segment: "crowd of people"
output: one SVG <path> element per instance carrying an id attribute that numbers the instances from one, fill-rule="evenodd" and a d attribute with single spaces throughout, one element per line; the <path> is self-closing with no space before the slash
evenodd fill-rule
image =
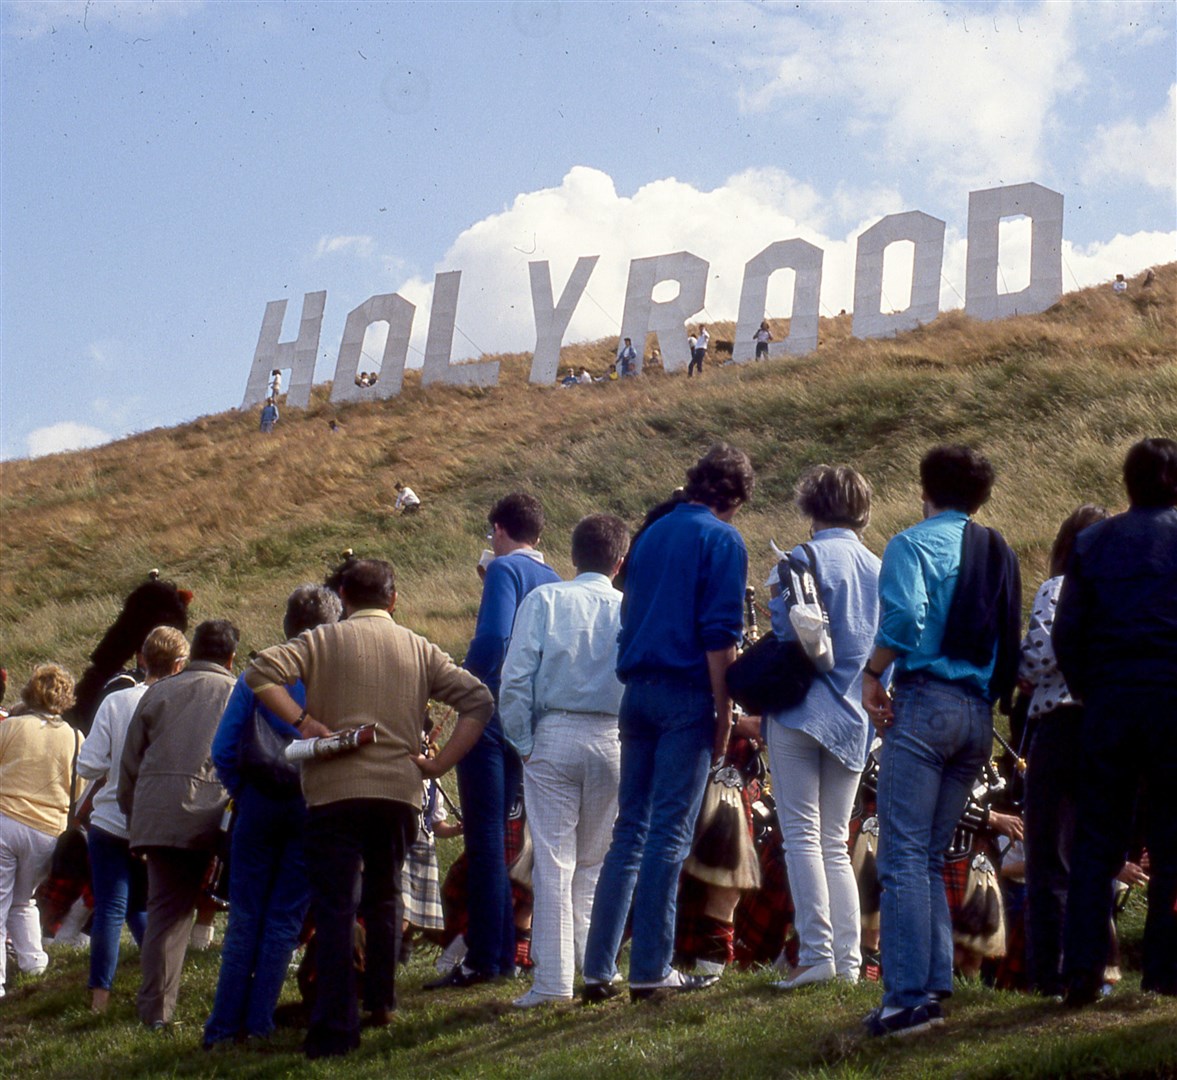
<path id="1" fill-rule="evenodd" d="M 863 1019 L 868 1036 L 919 1032 L 943 1021 L 955 974 L 1003 957 L 995 978 L 1081 1008 L 1108 991 L 1114 959 L 1114 880 L 1148 885 L 1141 989 L 1177 995 L 1177 820 L 1168 805 L 1177 774 L 1177 441 L 1152 437 L 1132 446 L 1122 468 L 1130 509 L 1119 514 L 1083 504 L 1062 523 L 1024 635 L 1019 560 L 1000 534 L 974 520 L 996 483 L 991 463 L 970 446 L 933 446 L 920 461 L 921 519 L 889 540 L 880 559 L 861 542 L 871 514 L 872 485 L 850 465 L 816 466 L 799 477 L 794 496 L 811 535 L 781 557 L 768 582 L 773 639 L 805 681 L 786 695 L 777 680 L 758 716 L 733 704 L 734 676 L 758 634 L 745 545 L 734 519 L 753 494 L 754 470 L 743 451 L 720 443 L 687 470 L 685 486 L 649 513 L 636 534 L 608 513 L 585 516 L 570 535 L 575 577 L 564 582 L 539 552 L 545 512 L 535 495 L 514 491 L 490 508 L 481 602 L 463 665 L 395 620 L 396 578 L 387 561 L 351 557 L 321 585 L 301 585 L 288 596 L 281 643 L 254 654 L 234 678 L 239 631 L 227 620 L 205 620 L 186 641 L 186 599 L 166 620 L 120 615 L 121 636 L 134 638 L 135 666 L 92 694 L 54 663 L 37 666 L 0 729 L 0 931 L 23 973 L 45 971 L 46 878 L 65 878 L 66 839 L 86 819 L 87 868 L 71 906 L 89 917 L 91 1008 L 109 1005 L 124 923 L 140 947 L 139 1019 L 153 1029 L 171 1026 L 195 918 L 215 895 L 229 906 L 220 976 L 203 1046 L 269 1037 L 292 955 L 309 938 L 298 981 L 309 1010 L 304 1048 L 309 1058 L 343 1055 L 359 1045 L 361 1024 L 386 1025 L 397 1004 L 396 971 L 414 927 L 447 946 L 432 992 L 512 979 L 522 965 L 534 978 L 512 1004 L 525 1010 L 575 998 L 591 1006 L 628 991 L 632 1001 L 707 990 L 733 960 L 772 966 L 771 990 L 791 995 L 823 982 L 881 978 L 882 1002 Z M 440 778 L 456 767 L 463 855 L 439 890 L 433 831 L 447 829 Z M 453 710 L 448 740 L 439 748 L 430 706 Z M 995 739 L 1010 749 L 1011 776 L 1001 779 L 993 760 Z M 993 708 L 1011 714 L 1011 745 L 994 730 Z M 1004 805 L 990 798 L 1009 783 L 1025 791 Z M 9 949 L 0 947 L 0 995 Z"/>

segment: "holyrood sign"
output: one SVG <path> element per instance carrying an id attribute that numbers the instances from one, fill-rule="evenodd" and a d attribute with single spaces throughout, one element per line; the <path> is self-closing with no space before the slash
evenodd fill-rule
<path id="1" fill-rule="evenodd" d="M 1061 296 L 1063 196 L 1034 182 L 970 192 L 968 206 L 965 312 L 982 321 L 1045 310 Z M 916 210 L 885 217 L 857 237 L 852 334 L 859 338 L 887 337 L 930 321 L 938 315 L 946 223 Z M 630 262 L 620 338 L 631 337 L 640 355 L 648 333 L 658 334 L 663 367 L 671 373 L 686 368 L 690 360 L 683 326 L 703 309 L 709 262 L 684 251 L 635 259 Z M 338 354 L 331 401 L 342 402 L 394 397 L 401 392 L 415 306 L 396 293 L 373 295 L 348 314 Z M 820 292 L 824 251 L 799 238 L 774 241 L 745 264 L 732 360 L 742 363 L 753 359 L 753 335 L 765 314 L 769 277 L 779 269 L 795 271 L 790 332 L 784 340 L 770 346 L 770 354 L 805 354 L 817 348 Z M 298 337 L 292 341 L 279 341 L 287 300 L 267 304 L 241 408 L 257 405 L 265 398 L 269 374 L 276 368 L 290 371 L 287 405 L 303 409 L 309 405 L 326 295 L 323 291 L 305 294 Z M 563 336 L 600 256 L 580 257 L 556 303 L 547 260 L 528 264 L 537 336 L 529 382 L 548 385 L 555 381 Z M 451 362 L 461 270 L 436 274 L 421 379 L 423 387 L 433 384 L 492 386 L 498 382 L 498 362 Z M 1017 293 L 997 293 L 1000 219 L 1021 214 L 1032 220 L 1029 285 Z M 904 311 L 886 314 L 881 311 L 884 253 L 889 243 L 908 240 L 914 247 L 910 305 Z M 368 389 L 355 383 L 367 328 L 380 320 L 389 324 L 379 380 Z M 664 282 L 678 282 L 678 293 L 672 300 L 654 301 L 654 290 Z"/>

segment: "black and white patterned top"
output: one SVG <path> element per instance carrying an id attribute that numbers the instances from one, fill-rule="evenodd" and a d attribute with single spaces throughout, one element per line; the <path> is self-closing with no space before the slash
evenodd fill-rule
<path id="1" fill-rule="evenodd" d="M 1035 718 L 1048 713 L 1062 706 L 1075 703 L 1068 690 L 1064 677 L 1058 668 L 1051 637 L 1057 603 L 1063 580 L 1061 575 L 1045 581 L 1036 594 L 1026 634 L 1023 640 L 1019 677 L 1032 683 L 1034 687 L 1028 717 Z"/>

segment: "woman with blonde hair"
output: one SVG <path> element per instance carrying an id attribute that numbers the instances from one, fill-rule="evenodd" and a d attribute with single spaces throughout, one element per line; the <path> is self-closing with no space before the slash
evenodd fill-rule
<path id="1" fill-rule="evenodd" d="M 71 802 L 71 772 L 84 738 L 63 720 L 61 714 L 74 703 L 74 678 L 57 664 L 38 664 L 22 691 L 22 705 L 0 725 L 0 997 L 6 972 L 6 936 L 10 934 L 20 967 L 28 974 L 41 974 L 48 965 L 48 956 L 42 949 L 40 922 L 32 895 L 48 874 L 57 837 L 65 831 Z"/>
<path id="2" fill-rule="evenodd" d="M 863 476 L 848 466 L 817 465 L 800 477 L 795 490 L 796 505 L 811 522 L 811 540 L 791 553 L 813 572 L 829 622 L 834 668 L 817 676 L 801 704 L 765 717 L 764 726 L 800 946 L 797 966 L 773 987 L 785 991 L 835 978 L 855 983 L 861 966 L 859 896 L 847 845 L 850 815 L 870 745 L 870 724 L 861 703 L 862 669 L 871 651 L 879 618 L 878 579 L 880 561 L 859 538 L 870 519 L 871 487 Z M 783 639 L 795 638 L 783 599 L 776 590 L 770 603 L 774 632 Z"/>

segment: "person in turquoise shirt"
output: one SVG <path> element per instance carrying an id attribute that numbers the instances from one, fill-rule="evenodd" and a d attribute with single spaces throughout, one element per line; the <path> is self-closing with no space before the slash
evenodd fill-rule
<path id="1" fill-rule="evenodd" d="M 881 939 L 884 981 L 884 1003 L 863 1021 L 874 1037 L 922 1030 L 942 1020 L 940 1000 L 952 993 L 953 961 L 952 926 L 942 874 L 943 857 L 973 782 L 993 748 L 992 701 L 1007 694 L 1005 657 L 1016 654 L 1020 605 L 1020 585 L 1016 558 L 997 533 L 972 524 L 969 517 L 988 500 L 994 480 L 994 468 L 982 454 L 966 446 L 937 446 L 920 463 L 924 520 L 895 536 L 885 548 L 879 579 L 880 627 L 863 673 L 862 703 L 883 738 L 878 790 Z M 893 700 L 880 679 L 894 663 Z"/>

